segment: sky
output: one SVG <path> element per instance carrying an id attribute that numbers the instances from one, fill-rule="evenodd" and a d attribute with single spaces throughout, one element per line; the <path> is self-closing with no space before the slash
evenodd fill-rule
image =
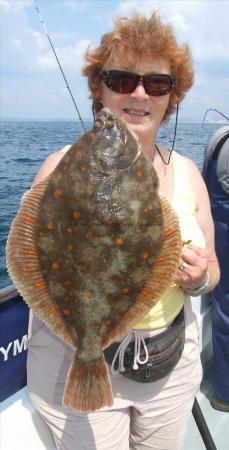
<path id="1" fill-rule="evenodd" d="M 1 118 L 52 119 L 75 119 L 77 115 L 76 111 L 35 8 L 37 6 L 43 19 L 78 107 L 83 118 L 91 118 L 91 103 L 86 79 L 80 74 L 85 51 L 89 45 L 92 49 L 99 45 L 101 36 L 112 29 L 114 16 L 128 16 L 132 10 L 136 10 L 147 15 L 154 10 L 158 11 L 163 22 L 171 22 L 179 43 L 189 43 L 192 52 L 195 74 L 195 81 L 194 85 L 181 104 L 180 119 L 186 121 L 201 121 L 207 109 L 214 108 L 229 116 L 229 110 L 229 0 L 126 0 L 0 0 L 1 51 L 0 58 L 0 82 Z M 207 117 L 208 121 L 217 122 L 223 120 L 216 112 L 210 112 Z"/>

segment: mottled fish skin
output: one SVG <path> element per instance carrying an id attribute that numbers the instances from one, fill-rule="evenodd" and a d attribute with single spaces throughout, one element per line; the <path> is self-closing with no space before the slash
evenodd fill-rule
<path id="1" fill-rule="evenodd" d="M 158 179 L 152 165 L 144 156 L 136 139 L 122 123 L 118 122 L 107 112 L 98 117 L 93 130 L 90 145 L 79 150 L 73 145 L 56 169 L 40 205 L 36 236 L 36 242 L 42 275 L 50 293 L 69 329 L 77 337 L 78 357 L 85 361 L 92 361 L 101 355 L 101 348 L 110 330 L 117 326 L 121 316 L 143 288 L 145 282 L 160 247 L 163 230 L 163 222 L 160 202 L 158 194 Z"/>
<path id="2" fill-rule="evenodd" d="M 27 193 L 10 232 L 7 247 L 9 273 L 28 303 L 48 326 L 63 340 L 77 349 L 77 356 L 68 377 L 64 405 L 82 410 L 94 410 L 112 403 L 111 394 L 107 386 L 107 375 L 102 350 L 146 314 L 169 285 L 178 264 L 181 244 L 178 224 L 166 201 L 162 201 L 158 194 L 158 178 L 151 162 L 143 153 L 137 138 L 124 124 L 105 109 L 97 116 L 93 129 L 80 138 L 69 150 L 49 177 L 34 187 Z M 170 236 L 174 236 L 171 241 L 171 263 L 166 274 L 167 266 L 163 267 Z M 87 393 L 88 385 L 92 391 L 95 384 L 103 386 L 97 398 L 95 393 Z M 22 277 L 28 272 L 32 260 L 32 275 L 23 281 Z M 75 391 L 79 397 L 83 391 L 81 400 L 71 398 Z M 87 381 L 83 387 L 77 380 L 81 378 Z M 155 272 L 155 287 L 151 282 L 151 277 Z M 95 399 L 90 404 L 89 395 Z M 157 272 L 160 263 L 163 268 Z"/>

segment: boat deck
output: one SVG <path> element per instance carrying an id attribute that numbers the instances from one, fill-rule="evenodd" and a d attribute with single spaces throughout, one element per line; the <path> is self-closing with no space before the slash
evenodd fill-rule
<path id="1" fill-rule="evenodd" d="M 206 422 L 211 434 L 217 450 L 228 450 L 229 446 L 229 413 L 224 413 L 216 410 L 212 408 L 209 401 L 213 396 L 213 367 L 211 366 L 205 371 L 204 381 L 202 384 L 201 389 L 197 396 L 197 399 Z M 183 450 L 205 450 L 206 448 L 204 444 L 192 414 L 189 420 L 188 427 L 184 444 Z"/>

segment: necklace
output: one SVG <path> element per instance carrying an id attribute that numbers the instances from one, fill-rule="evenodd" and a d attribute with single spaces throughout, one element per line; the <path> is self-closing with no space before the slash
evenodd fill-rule
<path id="1" fill-rule="evenodd" d="M 155 154 L 156 150 L 156 144 L 155 144 L 152 154 L 150 158 L 150 159 L 154 165 Z"/>
<path id="2" fill-rule="evenodd" d="M 166 160 L 165 162 L 165 160 L 162 155 L 162 154 L 159 149 L 156 143 L 155 146 L 154 151 L 153 158 L 155 154 L 155 150 L 157 150 L 157 151 L 160 156 L 160 157 L 164 164 L 169 165 L 173 149 L 171 150 L 170 151 L 169 157 L 167 162 Z"/>

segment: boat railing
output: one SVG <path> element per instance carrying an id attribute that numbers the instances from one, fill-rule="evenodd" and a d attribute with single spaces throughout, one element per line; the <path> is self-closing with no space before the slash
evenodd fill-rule
<path id="1" fill-rule="evenodd" d="M 14 285 L 10 285 L 8 286 L 0 289 L 0 303 L 2 303 L 8 301 L 13 297 L 19 294 L 17 290 Z"/>

